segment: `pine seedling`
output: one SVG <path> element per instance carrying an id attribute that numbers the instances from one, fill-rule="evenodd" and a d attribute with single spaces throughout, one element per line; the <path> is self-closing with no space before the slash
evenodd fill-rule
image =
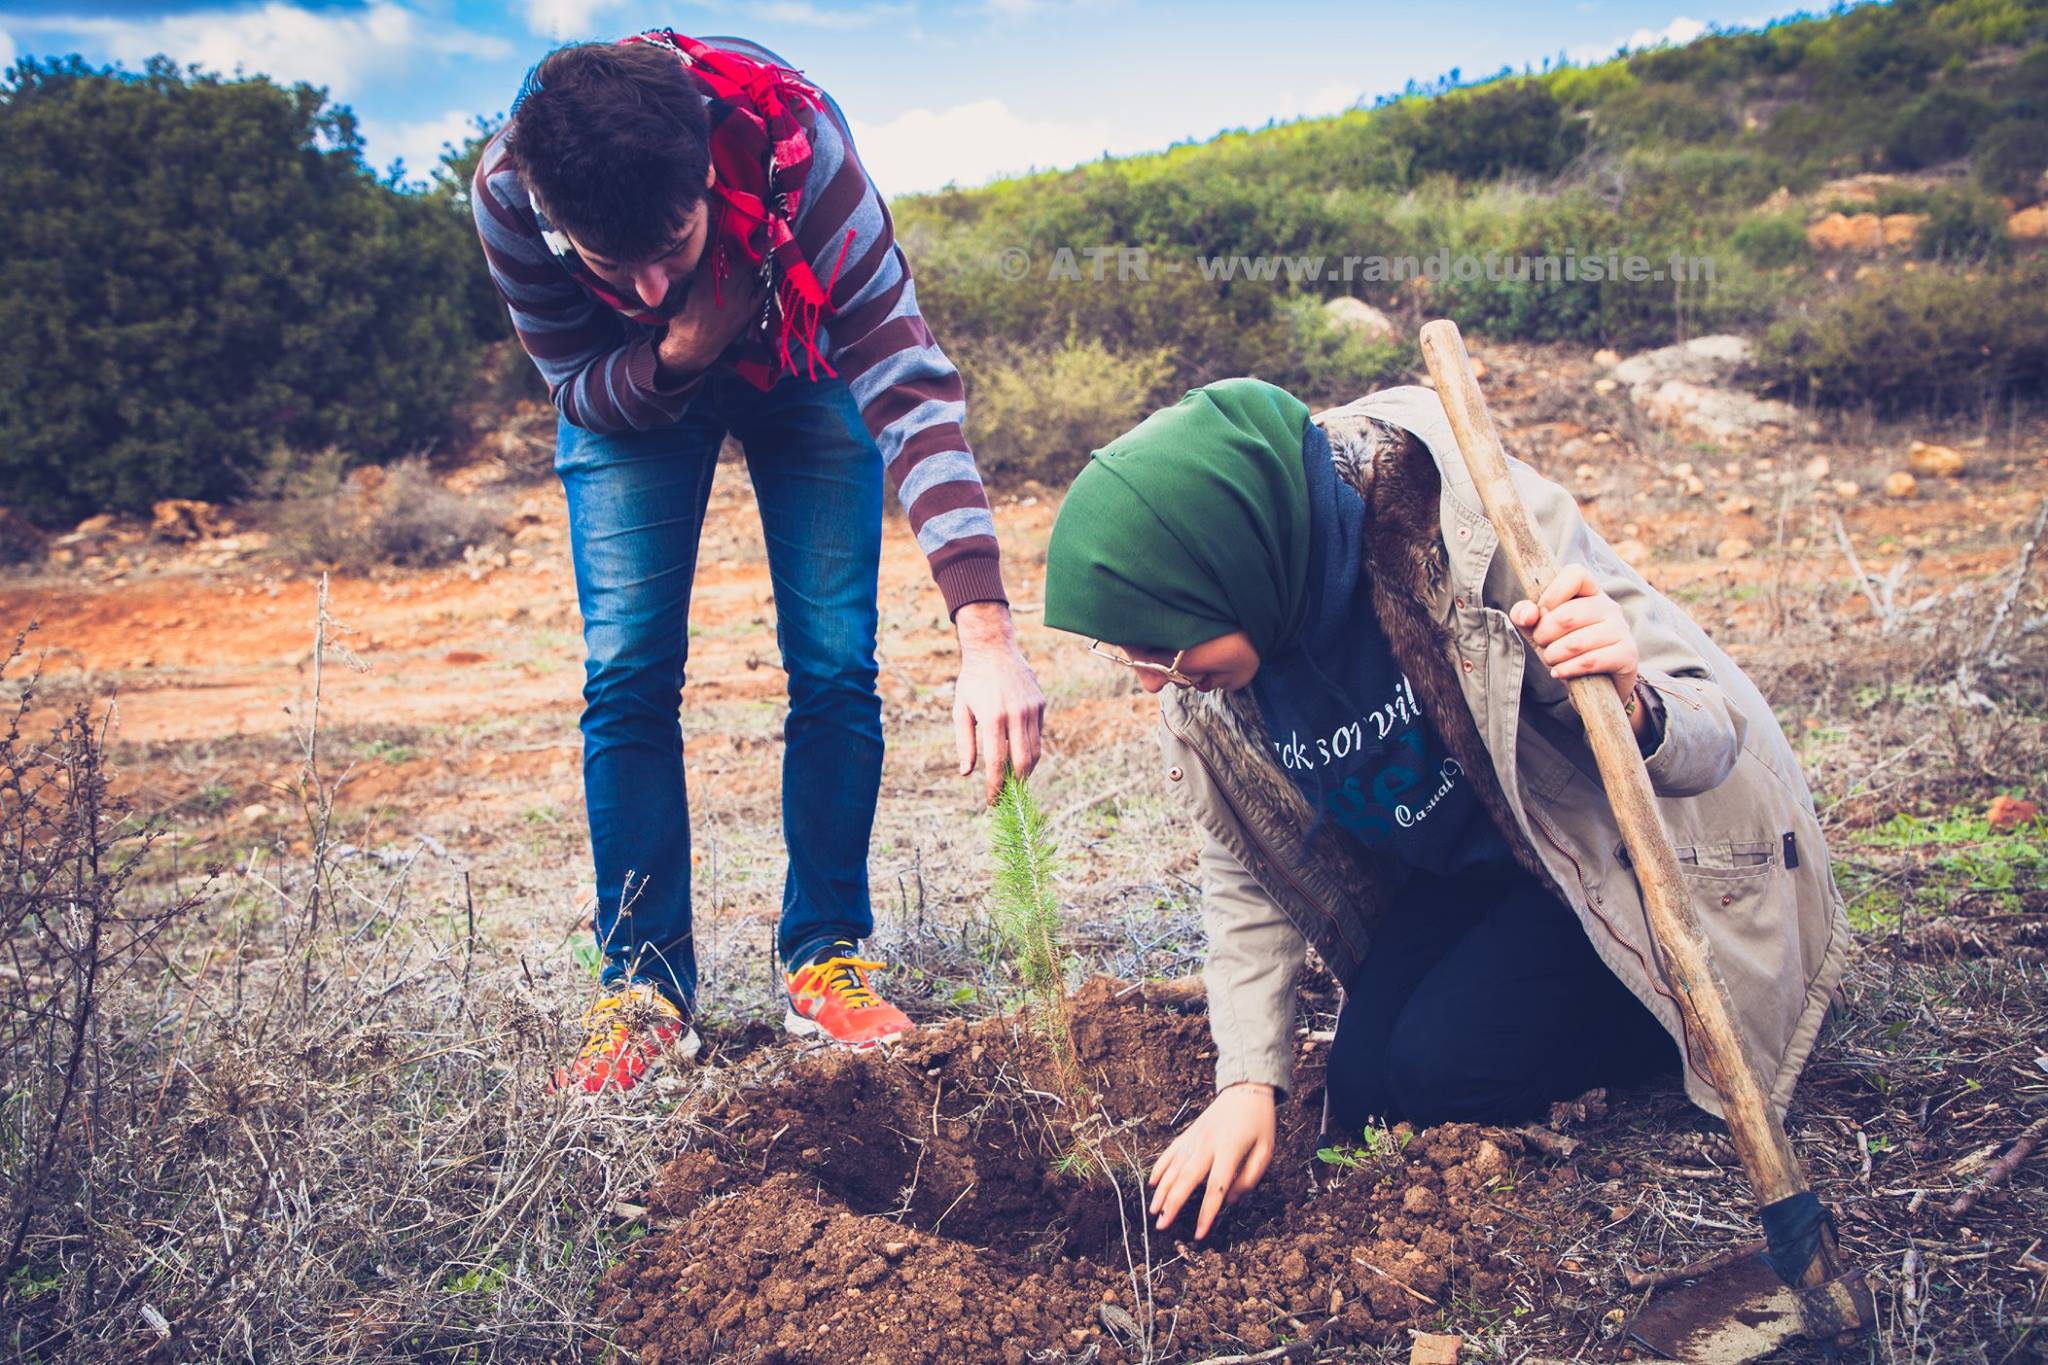
<path id="1" fill-rule="evenodd" d="M 1081 1071 L 1073 1044 L 1065 981 L 1065 954 L 1060 927 L 1058 895 L 1055 884 L 1058 860 L 1045 818 L 1024 782 L 1012 771 L 1006 776 L 991 817 L 990 832 L 995 865 L 990 915 L 1029 992 L 1036 1000 L 1038 1025 L 1059 1070 L 1061 1085 L 1077 1116 L 1087 1111 L 1081 1089 Z"/>

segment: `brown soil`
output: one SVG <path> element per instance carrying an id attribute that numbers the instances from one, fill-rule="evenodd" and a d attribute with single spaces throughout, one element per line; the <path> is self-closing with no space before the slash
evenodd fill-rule
<path id="1" fill-rule="evenodd" d="M 1153 1349 L 1161 1355 L 1263 1349 L 1319 1331 L 1321 1345 L 1386 1341 L 1465 1296 L 1494 1304 L 1547 1275 L 1556 1238 L 1584 1225 L 1570 1169 L 1548 1169 L 1510 1132 L 1454 1124 L 1423 1132 L 1386 1160 L 1351 1169 L 1318 1161 L 1319 1059 L 1311 1050 L 1300 1059 L 1301 1101 L 1285 1105 L 1273 1173 L 1202 1245 L 1192 1242 L 1192 1208 L 1149 1244 L 1136 1221 L 1139 1178 L 1129 1169 L 1085 1180 L 1057 1169 L 1071 1136 L 1056 1100 L 1032 1091 L 1049 1073 L 1049 1057 L 1016 1018 L 932 1026 L 890 1053 L 813 1053 L 796 1060 L 777 1081 L 739 1092 L 703 1117 L 703 1141 L 667 1167 L 651 1197 L 670 1230 L 647 1239 L 609 1277 L 607 1306 L 623 1324 L 620 1341 L 652 1361 L 869 1362 L 874 1365 L 1042 1359 L 1140 1360 L 1130 1327 L 1149 1316 L 1134 1296 L 1131 1262 L 1151 1257 Z M 1075 1037 L 1082 1061 L 1117 1130 L 1109 1146 L 1148 1158 L 1206 1101 L 1213 1057 L 1205 1018 L 1119 998 L 1120 984 L 1099 977 L 1075 997 Z"/>

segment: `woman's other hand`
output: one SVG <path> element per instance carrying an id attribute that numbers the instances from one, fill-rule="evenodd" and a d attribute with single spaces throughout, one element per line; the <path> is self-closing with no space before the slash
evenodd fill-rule
<path id="1" fill-rule="evenodd" d="M 1585 565 L 1564 565 L 1535 601 L 1524 599 L 1513 604 L 1508 612 L 1511 622 L 1527 634 L 1540 660 L 1560 682 L 1582 676 L 1607 675 L 1625 702 L 1636 687 L 1641 654 L 1620 604 L 1599 588 Z"/>
<path id="2" fill-rule="evenodd" d="M 1270 1165 L 1275 1143 L 1275 1091 L 1270 1085 L 1243 1081 L 1223 1089 L 1194 1122 L 1174 1139 L 1155 1162 L 1148 1180 L 1154 1191 L 1149 1208 L 1162 1232 L 1175 1221 L 1188 1197 L 1207 1181 L 1194 1235 L 1204 1239 L 1221 1209 L 1253 1190 Z"/>

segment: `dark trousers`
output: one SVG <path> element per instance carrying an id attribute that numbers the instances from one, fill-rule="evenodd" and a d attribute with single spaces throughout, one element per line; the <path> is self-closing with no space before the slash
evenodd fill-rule
<path id="1" fill-rule="evenodd" d="M 583 774 L 596 877 L 595 929 L 606 984 L 646 979 L 680 1004 L 693 1002 L 698 976 L 692 936 L 690 836 L 679 711 L 689 642 L 688 616 L 699 538 L 720 445 L 729 431 L 742 443 L 763 527 L 790 705 L 784 732 L 782 803 L 788 865 L 777 946 L 790 962 L 838 939 L 860 940 L 872 932 L 866 853 L 879 789 L 884 746 L 875 652 L 884 477 L 880 455 L 845 381 L 789 376 L 764 393 L 731 374 L 716 374 L 679 423 L 654 430 L 600 435 L 559 422 L 556 468 L 567 494 L 573 564 L 586 644 Z"/>
<path id="2" fill-rule="evenodd" d="M 1677 1049 L 1662 1027 L 1596 956 L 1573 912 L 1518 868 L 1504 875 L 1452 878 L 1418 876 L 1384 920 L 1370 952 L 1349 981 L 1328 1062 L 1326 1127 L 1333 1138 L 1357 1134 L 1369 1120 L 1512 1122 L 1538 1116 L 1551 1101 L 1572 1098 L 1593 1086 L 1626 1083 L 1678 1065 Z"/>

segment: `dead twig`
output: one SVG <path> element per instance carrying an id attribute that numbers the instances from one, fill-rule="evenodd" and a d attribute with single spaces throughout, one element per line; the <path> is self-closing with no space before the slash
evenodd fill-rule
<path id="1" fill-rule="evenodd" d="M 1312 1353 L 1318 1341 L 1339 1320 L 1333 1316 L 1301 1340 L 1258 1352 L 1209 1357 L 1193 1365 L 1252 1365 L 1256 1362 L 1267 1362 L 1289 1360 Z"/>
<path id="2" fill-rule="evenodd" d="M 2010 1177 L 2031 1155 L 2044 1132 L 2048 1132 L 2048 1114 L 2035 1120 L 2020 1134 L 2006 1154 L 1991 1164 L 1977 1181 L 1948 1205 L 1944 1212 L 1951 1219 L 1965 1216 L 1984 1194 Z"/>
<path id="3" fill-rule="evenodd" d="M 1758 1254 L 1766 1249 L 1767 1243 L 1761 1239 L 1739 1244 L 1712 1255 L 1675 1268 L 1653 1271 L 1626 1271 L 1625 1277 L 1629 1290 L 1639 1292 L 1715 1273 Z"/>

